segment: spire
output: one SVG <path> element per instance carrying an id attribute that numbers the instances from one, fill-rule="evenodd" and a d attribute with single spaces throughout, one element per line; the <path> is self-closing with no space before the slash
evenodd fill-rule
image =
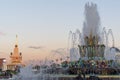
<path id="1" fill-rule="evenodd" d="M 19 46 L 18 45 L 18 36 L 16 34 L 16 38 L 15 47 Z"/>

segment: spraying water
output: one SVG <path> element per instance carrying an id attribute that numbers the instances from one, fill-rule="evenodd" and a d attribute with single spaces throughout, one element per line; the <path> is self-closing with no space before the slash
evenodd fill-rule
<path id="1" fill-rule="evenodd" d="M 85 20 L 83 24 L 83 34 L 84 36 L 82 37 L 90 36 L 88 35 L 92 34 L 92 36 L 98 36 L 100 32 L 100 19 L 97 9 L 97 5 L 92 3 L 90 4 L 91 3 L 87 3 L 85 6 L 85 13 L 84 11 L 85 15 Z"/>

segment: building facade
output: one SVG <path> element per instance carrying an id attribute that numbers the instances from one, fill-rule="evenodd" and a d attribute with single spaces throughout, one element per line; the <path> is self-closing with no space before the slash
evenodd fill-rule
<path id="1" fill-rule="evenodd" d="M 5 67 L 6 61 L 6 59 L 4 58 L 0 58 L 0 69 L 1 71 L 5 70 L 5 69 L 6 65 Z"/>

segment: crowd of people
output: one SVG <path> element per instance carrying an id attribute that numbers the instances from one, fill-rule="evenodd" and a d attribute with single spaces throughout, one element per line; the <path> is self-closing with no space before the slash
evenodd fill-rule
<path id="1" fill-rule="evenodd" d="M 0 79 L 5 79 L 12 78 L 13 75 L 12 74 L 10 71 L 6 70 L 7 71 L 1 71 L 0 74 Z"/>
<path id="2" fill-rule="evenodd" d="M 120 67 L 118 66 L 117 65 L 113 60 L 108 60 L 110 61 L 106 60 L 96 60 L 98 61 L 92 60 L 85 60 L 87 61 L 83 60 L 78 60 L 80 61 L 72 62 L 64 62 L 63 67 L 69 67 L 69 73 L 72 74 L 77 74 L 77 72 L 80 68 L 81 71 L 84 70 L 85 74 L 90 74 L 91 73 L 98 74 L 102 74 L 106 75 L 110 74 L 114 75 L 115 74 L 119 74 L 120 72 Z"/>

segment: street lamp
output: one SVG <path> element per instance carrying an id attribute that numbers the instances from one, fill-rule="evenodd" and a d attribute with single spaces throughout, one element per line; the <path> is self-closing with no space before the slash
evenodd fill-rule
<path id="1" fill-rule="evenodd" d="M 6 59 L 3 59 L 3 63 L 6 63 Z"/>

